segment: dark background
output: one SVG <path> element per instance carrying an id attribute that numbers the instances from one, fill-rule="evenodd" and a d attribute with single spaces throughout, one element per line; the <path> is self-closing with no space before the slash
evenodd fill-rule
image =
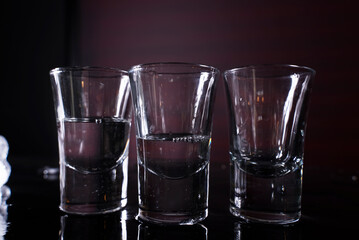
<path id="1" fill-rule="evenodd" d="M 307 130 L 305 165 L 353 169 L 359 167 L 359 163 L 356 149 L 359 145 L 358 68 L 358 19 L 355 1 L 301 1 L 233 0 L 229 1 L 217 0 L 197 1 L 191 0 L 173 1 L 159 0 L 155 1 L 123 0 L 76 0 L 30 1 L 3 1 L 1 19 L 1 53 L 2 59 L 0 81 L 0 134 L 6 137 L 10 146 L 9 162 L 12 158 L 26 156 L 47 160 L 49 164 L 56 164 L 58 160 L 56 128 L 49 74 L 50 69 L 61 66 L 99 66 L 118 67 L 126 70 L 135 64 L 164 61 L 195 62 L 214 66 L 223 71 L 230 68 L 251 64 L 282 63 L 304 65 L 314 68 L 317 72 L 313 90 Z M 212 154 L 214 161 L 228 162 L 228 123 L 226 102 L 222 77 L 218 85 L 214 116 Z M 131 143 L 130 163 L 135 164 L 134 141 Z"/>

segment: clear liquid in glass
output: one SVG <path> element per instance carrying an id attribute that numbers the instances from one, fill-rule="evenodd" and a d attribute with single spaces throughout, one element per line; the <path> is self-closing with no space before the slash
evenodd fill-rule
<path id="1" fill-rule="evenodd" d="M 139 196 L 139 218 L 148 221 L 156 223 L 177 224 L 193 224 L 204 219 L 207 215 L 208 201 L 208 187 L 209 155 L 211 140 L 209 136 L 181 134 L 164 134 L 162 135 L 153 135 L 142 138 L 137 138 L 138 160 Z"/>
<path id="2" fill-rule="evenodd" d="M 128 152 L 130 125 L 129 121 L 117 118 L 70 118 L 58 122 L 58 132 L 60 156 L 60 209 L 68 213 L 87 214 L 96 214 L 116 211 L 124 207 L 127 202 L 127 184 Z"/>

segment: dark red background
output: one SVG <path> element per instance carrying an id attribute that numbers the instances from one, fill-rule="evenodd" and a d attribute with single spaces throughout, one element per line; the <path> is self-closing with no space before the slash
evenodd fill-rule
<path id="1" fill-rule="evenodd" d="M 305 164 L 322 167 L 359 168 L 358 155 L 356 149 L 359 145 L 359 111 L 357 94 L 359 87 L 357 71 L 358 55 L 358 19 L 355 1 L 269 1 L 261 0 L 243 1 L 237 0 L 225 1 L 217 0 L 197 1 L 189 0 L 175 1 L 103 0 L 82 0 L 72 1 L 58 0 L 41 3 L 25 2 L 5 3 L 1 24 L 4 34 L 2 48 L 4 65 L 1 66 L 0 106 L 1 110 L 0 133 L 9 140 L 12 155 L 31 155 L 48 158 L 52 161 L 57 162 L 57 147 L 54 114 L 48 71 L 53 67 L 71 65 L 111 66 L 126 69 L 136 64 L 151 62 L 168 61 L 195 62 L 214 66 L 222 70 L 244 65 L 270 63 L 286 63 L 304 65 L 314 68 L 317 72 L 313 90 L 307 130 Z M 214 114 L 212 160 L 228 163 L 228 117 L 222 77 L 218 86 Z M 135 163 L 134 144 L 131 145 L 131 163 Z"/>

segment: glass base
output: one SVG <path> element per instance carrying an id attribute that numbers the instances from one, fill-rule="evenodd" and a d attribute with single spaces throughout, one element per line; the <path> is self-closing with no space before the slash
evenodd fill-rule
<path id="1" fill-rule="evenodd" d="M 60 210 L 64 212 L 69 214 L 86 215 L 94 215 L 110 213 L 121 210 L 127 205 L 127 198 L 125 198 L 118 202 L 110 204 L 75 204 L 69 204 L 63 203 L 59 205 Z"/>
<path id="2" fill-rule="evenodd" d="M 285 213 L 281 212 L 267 212 L 248 210 L 240 209 L 232 205 L 231 204 L 230 209 L 231 214 L 247 222 L 259 223 L 268 224 L 275 224 L 282 225 L 291 224 L 299 221 L 301 216 L 301 212 L 300 211 L 296 212 Z"/>
<path id="3" fill-rule="evenodd" d="M 139 212 L 136 218 L 137 220 L 146 222 L 148 223 L 164 225 L 193 225 L 205 219 L 208 215 L 208 209 L 205 210 L 194 214 L 178 213 L 165 213 L 148 211 L 140 209 L 139 208 Z"/>

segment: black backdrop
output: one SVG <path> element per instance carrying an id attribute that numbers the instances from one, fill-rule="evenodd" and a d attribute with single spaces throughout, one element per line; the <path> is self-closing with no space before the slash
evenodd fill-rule
<path id="1" fill-rule="evenodd" d="M 268 63 L 289 63 L 309 66 L 317 70 L 307 131 L 306 146 L 306 164 L 324 166 L 333 165 L 346 168 L 359 167 L 356 149 L 359 143 L 359 122 L 357 62 L 358 50 L 358 19 L 354 1 L 266 1 L 262 0 L 246 1 L 223 1 L 219 0 L 201 1 L 166 1 L 162 0 L 152 1 L 78 0 L 30 1 L 20 0 L 2 2 L 1 27 L 1 53 L 2 59 L 0 81 L 0 133 L 8 139 L 10 146 L 10 157 L 27 156 L 46 158 L 50 162 L 57 163 L 57 141 L 51 89 L 48 74 L 49 70 L 57 66 L 84 65 L 111 66 L 127 69 L 132 65 L 146 62 L 175 61 L 196 62 L 215 66 L 222 70 L 242 65 Z M 226 101 L 223 90 L 223 79 L 221 79 L 216 98 L 212 151 L 216 161 L 228 162 L 228 145 Z M 132 143 L 131 150 L 133 164 L 135 156 Z"/>
<path id="2" fill-rule="evenodd" d="M 25 156 L 54 157 L 57 153 L 55 121 L 49 76 L 49 70 L 55 66 L 68 64 L 67 21 L 68 5 L 63 1 L 24 1 L 7 1 L 2 4 L 1 24 L 2 36 L 1 53 L 2 59 L 1 72 L 0 103 L 1 115 L 0 122 L 0 134 L 6 137 L 10 146 L 9 159 L 13 156 Z"/>

